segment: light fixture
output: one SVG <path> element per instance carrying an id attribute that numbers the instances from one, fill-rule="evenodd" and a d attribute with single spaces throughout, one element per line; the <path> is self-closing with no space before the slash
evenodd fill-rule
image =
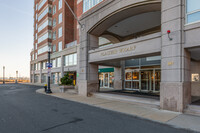
<path id="1" fill-rule="evenodd" d="M 171 31 L 169 30 L 167 30 L 168 37 L 170 41 L 171 41 L 174 39 L 170 37 L 170 35 Z"/>

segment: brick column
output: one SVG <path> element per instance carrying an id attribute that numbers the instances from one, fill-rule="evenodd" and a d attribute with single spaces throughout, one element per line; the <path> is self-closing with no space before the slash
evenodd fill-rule
<path id="1" fill-rule="evenodd" d="M 185 14 L 184 7 L 184 0 L 162 0 L 162 23 L 162 53 L 161 51 L 162 58 L 162 62 L 161 66 L 162 70 L 161 84 L 160 101 L 160 105 L 162 109 L 170 110 L 175 111 L 182 112 L 183 110 L 190 101 L 191 97 L 190 74 L 190 54 L 184 48 L 184 41 L 183 37 L 184 33 L 183 28 L 184 30 L 184 18 Z M 170 35 L 173 40 L 170 40 L 168 37 L 167 30 L 171 30 L 171 34 Z"/>

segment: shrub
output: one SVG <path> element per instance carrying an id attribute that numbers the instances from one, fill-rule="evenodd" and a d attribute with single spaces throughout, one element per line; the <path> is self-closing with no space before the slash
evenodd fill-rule
<path id="1" fill-rule="evenodd" d="M 61 82 L 61 85 L 73 85 L 73 79 L 70 79 L 69 74 L 68 72 L 67 75 L 66 73 L 62 79 L 61 77 L 61 81 L 60 79 Z"/>

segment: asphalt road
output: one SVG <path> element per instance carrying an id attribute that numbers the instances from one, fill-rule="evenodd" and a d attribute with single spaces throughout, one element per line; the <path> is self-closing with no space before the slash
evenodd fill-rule
<path id="1" fill-rule="evenodd" d="M 97 108 L 82 104 L 65 100 L 60 99 L 53 97 L 35 93 L 35 90 L 41 88 L 41 87 L 25 85 L 15 84 L 8 84 L 6 85 L 0 85 L 0 133 L 182 133 L 191 132 L 182 129 L 178 129 L 170 126 L 139 118 L 119 113 Z"/>

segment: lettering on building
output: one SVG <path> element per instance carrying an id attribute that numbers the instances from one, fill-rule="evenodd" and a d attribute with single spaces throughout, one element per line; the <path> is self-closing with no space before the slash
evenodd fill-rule
<path id="1" fill-rule="evenodd" d="M 124 53 L 128 52 L 133 51 L 136 49 L 136 46 L 129 46 L 131 47 L 120 48 L 115 50 L 111 50 L 104 52 L 101 53 L 101 57 L 102 56 L 114 55 L 120 53 Z"/>

